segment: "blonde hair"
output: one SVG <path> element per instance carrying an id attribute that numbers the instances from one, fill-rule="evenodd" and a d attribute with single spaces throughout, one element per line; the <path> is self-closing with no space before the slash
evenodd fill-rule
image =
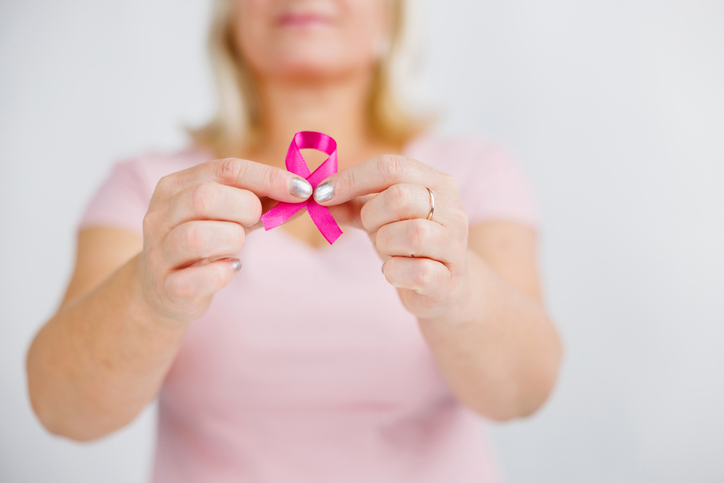
<path id="1" fill-rule="evenodd" d="M 235 156 L 258 135 L 260 117 L 256 91 L 250 69 L 236 47 L 233 16 L 233 0 L 215 0 L 212 22 L 208 40 L 210 58 L 217 89 L 217 110 L 213 118 L 205 125 L 197 129 L 190 129 L 189 133 L 196 144 L 212 150 L 220 157 Z M 408 9 L 407 0 L 391 0 L 391 32 L 390 40 L 377 66 L 372 83 L 367 113 L 370 132 L 385 142 L 401 145 L 427 128 L 433 120 L 431 114 L 413 113 L 402 98 L 402 88 L 407 86 L 404 78 L 410 69 L 413 50 L 410 45 L 407 26 Z"/>

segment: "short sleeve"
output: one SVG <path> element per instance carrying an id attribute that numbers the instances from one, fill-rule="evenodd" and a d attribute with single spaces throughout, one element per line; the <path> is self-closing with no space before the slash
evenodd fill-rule
<path id="1" fill-rule="evenodd" d="M 137 160 L 126 160 L 115 163 L 106 178 L 98 188 L 86 206 L 78 225 L 78 231 L 93 226 L 106 226 L 122 228 L 142 234 L 142 223 L 148 207 L 152 193 L 141 165 Z"/>
<path id="2" fill-rule="evenodd" d="M 470 169 L 461 186 L 461 194 L 468 217 L 470 226 L 487 221 L 504 220 L 517 222 L 536 229 L 540 229 L 540 217 L 539 210 L 531 184 L 524 172 L 508 151 L 498 146 L 479 145 L 476 149 L 471 149 L 465 157 L 469 157 Z"/>

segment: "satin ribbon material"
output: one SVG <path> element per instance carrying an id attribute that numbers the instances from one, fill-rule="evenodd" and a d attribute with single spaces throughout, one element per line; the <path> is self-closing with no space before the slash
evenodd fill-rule
<path id="1" fill-rule="evenodd" d="M 286 166 L 289 171 L 306 179 L 311 185 L 313 189 L 323 180 L 338 171 L 337 144 L 333 138 L 323 133 L 310 131 L 303 131 L 295 134 L 287 153 L 286 160 Z M 306 208 L 313 221 L 326 240 L 331 244 L 343 233 L 328 208 L 320 205 L 311 196 L 306 201 L 299 203 L 291 203 L 281 202 L 260 217 L 264 227 L 267 231 L 282 224 L 300 210 Z M 311 174 L 299 149 L 314 149 L 324 152 L 330 156 Z"/>

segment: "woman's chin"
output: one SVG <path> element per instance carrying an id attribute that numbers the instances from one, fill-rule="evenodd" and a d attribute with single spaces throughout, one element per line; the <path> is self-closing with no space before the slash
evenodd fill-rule
<path id="1" fill-rule="evenodd" d="M 347 62 L 330 62 L 329 59 L 322 56 L 314 58 L 293 58 L 281 60 L 275 63 L 274 68 L 267 72 L 271 76 L 281 79 L 303 81 L 323 81 L 347 76 L 354 72 L 360 72 L 364 70 L 361 66 L 356 66 Z"/>

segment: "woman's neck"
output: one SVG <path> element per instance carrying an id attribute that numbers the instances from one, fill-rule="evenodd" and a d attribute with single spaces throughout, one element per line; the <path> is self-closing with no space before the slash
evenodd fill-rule
<path id="1" fill-rule="evenodd" d="M 300 130 L 320 131 L 332 136 L 340 147 L 340 169 L 362 161 L 367 156 L 373 156 L 398 147 L 388 145 L 377 139 L 370 133 L 367 122 L 369 93 L 371 78 L 356 76 L 349 78 L 310 83 L 274 81 L 259 82 L 259 112 L 262 113 L 258 142 L 248 153 L 251 159 L 283 167 L 287 149 L 294 134 Z M 311 170 L 324 159 L 311 152 L 308 160 Z"/>

